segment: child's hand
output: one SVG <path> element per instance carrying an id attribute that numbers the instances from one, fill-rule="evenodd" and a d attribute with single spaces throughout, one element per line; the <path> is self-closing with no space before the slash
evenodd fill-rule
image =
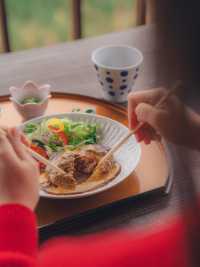
<path id="1" fill-rule="evenodd" d="M 190 134 L 190 130 L 192 126 L 192 119 L 194 114 L 195 113 L 185 107 L 177 97 L 173 95 L 166 100 L 159 108 L 155 108 L 155 104 L 166 94 L 166 90 L 162 89 L 153 89 L 151 90 L 138 92 L 130 94 L 128 100 L 128 105 L 129 127 L 133 130 L 139 122 L 145 122 L 145 126 L 138 130 L 136 137 L 138 141 L 144 141 L 147 145 L 153 140 L 163 137 L 169 141 L 178 144 L 188 145 L 191 137 Z"/>
<path id="2" fill-rule="evenodd" d="M 0 204 L 12 203 L 16 203 L 25 205 L 34 210 L 39 198 L 39 171 L 38 166 L 36 162 L 27 152 L 23 147 L 21 141 L 21 137 L 19 133 L 16 129 L 9 129 L 7 135 L 0 133 Z"/>

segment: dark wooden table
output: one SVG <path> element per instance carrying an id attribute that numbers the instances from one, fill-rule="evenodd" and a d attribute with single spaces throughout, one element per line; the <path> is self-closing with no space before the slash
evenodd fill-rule
<path id="1" fill-rule="evenodd" d="M 35 49 L 15 53 L 0 55 L 0 95 L 8 94 L 8 88 L 12 85 L 20 85 L 27 80 L 32 80 L 41 83 L 51 83 L 53 91 L 58 91 L 89 95 L 97 98 L 101 98 L 101 89 L 98 83 L 90 60 L 90 56 L 93 49 L 103 45 L 114 44 L 123 44 L 135 46 L 143 52 L 144 56 L 144 61 L 141 73 L 135 86 L 135 90 L 150 88 L 164 83 L 164 78 L 161 71 L 161 63 L 158 59 L 161 52 L 157 49 L 154 28 L 150 26 L 143 26 L 135 29 L 131 29 L 125 32 L 113 33 L 104 36 L 56 45 L 51 47 Z M 172 214 L 176 214 L 180 209 L 180 205 L 187 194 L 180 195 L 179 192 L 180 185 L 186 185 L 192 175 L 198 182 L 198 177 L 200 166 L 199 162 L 200 156 L 198 152 L 188 150 L 184 148 L 179 148 L 169 144 L 169 159 L 173 167 L 174 185 L 172 191 L 169 195 L 161 198 L 155 195 L 135 202 L 127 206 L 122 207 L 112 212 L 103 219 L 99 219 L 98 223 L 87 225 L 73 232 L 77 233 L 99 231 L 103 229 L 112 229 L 116 227 L 127 227 L 132 228 L 141 227 L 145 227 L 155 222 L 161 223 Z M 179 161 L 179 154 L 182 158 L 182 162 Z"/>

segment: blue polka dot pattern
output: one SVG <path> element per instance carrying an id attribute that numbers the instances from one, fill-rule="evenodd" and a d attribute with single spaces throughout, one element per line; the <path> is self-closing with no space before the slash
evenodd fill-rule
<path id="1" fill-rule="evenodd" d="M 127 87 L 127 85 L 121 85 L 120 88 L 121 90 L 125 90 Z"/>
<path id="2" fill-rule="evenodd" d="M 137 72 L 133 78 L 135 80 L 138 76 Z"/>
<path id="3" fill-rule="evenodd" d="M 123 79 L 122 82 L 126 82 L 126 79 Z"/>
<path id="4" fill-rule="evenodd" d="M 128 71 L 123 71 L 120 73 L 122 77 L 124 77 L 128 76 Z"/>
<path id="5" fill-rule="evenodd" d="M 95 64 L 94 66 L 96 70 L 98 70 L 98 66 Z"/>
<path id="6" fill-rule="evenodd" d="M 110 72 L 108 71 L 105 73 L 108 75 L 110 75 Z"/>
<path id="7" fill-rule="evenodd" d="M 109 91 L 109 93 L 111 96 L 115 96 L 115 93 L 111 91 Z"/>
<path id="8" fill-rule="evenodd" d="M 108 87 L 111 89 L 114 87 L 111 85 Z"/>
<path id="9" fill-rule="evenodd" d="M 109 77 L 106 77 L 106 81 L 109 83 L 113 83 L 113 79 Z"/>

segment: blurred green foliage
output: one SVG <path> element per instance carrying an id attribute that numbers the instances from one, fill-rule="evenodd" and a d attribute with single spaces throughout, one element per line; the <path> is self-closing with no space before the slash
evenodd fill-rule
<path id="1" fill-rule="evenodd" d="M 67 0 L 6 0 L 7 14 L 8 12 L 9 31 L 12 50 L 20 50 L 35 47 L 45 46 L 48 45 L 69 40 L 72 38 L 71 1 Z M 135 1 L 133 0 L 83 0 L 82 12 L 83 32 L 84 37 L 90 36 L 94 36 L 113 31 L 117 31 L 125 29 L 134 25 L 135 23 L 134 9 Z"/>

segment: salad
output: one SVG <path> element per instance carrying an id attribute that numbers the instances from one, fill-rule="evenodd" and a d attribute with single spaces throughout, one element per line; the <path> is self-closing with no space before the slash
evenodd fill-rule
<path id="1" fill-rule="evenodd" d="M 80 146 L 88 144 L 94 144 L 98 143 L 100 126 L 94 123 L 93 124 L 84 122 L 77 122 L 70 120 L 67 118 L 54 118 L 46 119 L 41 122 L 36 123 L 32 122 L 29 123 L 24 127 L 23 131 L 28 138 L 31 148 L 41 155 L 46 158 L 50 158 L 56 153 L 63 151 L 67 149 L 69 150 L 73 150 Z"/>
<path id="2" fill-rule="evenodd" d="M 38 98 L 34 97 L 28 97 L 24 98 L 21 102 L 21 104 L 36 104 L 41 102 L 42 101 Z"/>

